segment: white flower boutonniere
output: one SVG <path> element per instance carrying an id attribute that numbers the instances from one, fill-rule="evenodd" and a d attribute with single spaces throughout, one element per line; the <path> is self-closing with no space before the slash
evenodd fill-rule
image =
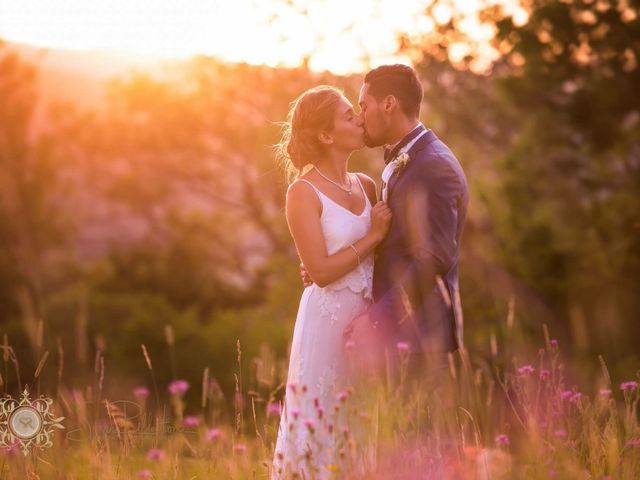
<path id="1" fill-rule="evenodd" d="M 410 157 L 408 153 L 404 152 L 397 156 L 395 160 L 396 164 L 396 166 L 394 170 L 394 173 L 400 173 L 406 166 L 410 160 Z"/>

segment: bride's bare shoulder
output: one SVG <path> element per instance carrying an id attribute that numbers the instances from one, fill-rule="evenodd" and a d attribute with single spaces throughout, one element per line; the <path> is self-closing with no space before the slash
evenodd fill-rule
<path id="1" fill-rule="evenodd" d="M 375 181 L 369 176 L 361 172 L 355 172 L 361 182 L 372 204 L 375 204 L 377 200 L 377 186 Z"/>
<path id="2" fill-rule="evenodd" d="M 287 190 L 286 197 L 286 202 L 288 210 L 292 207 L 296 209 L 317 208 L 321 207 L 321 202 L 312 183 L 305 179 L 298 179 L 290 184 Z"/>

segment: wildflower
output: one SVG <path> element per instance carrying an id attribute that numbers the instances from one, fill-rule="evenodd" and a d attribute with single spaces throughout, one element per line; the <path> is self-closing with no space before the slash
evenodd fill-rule
<path id="1" fill-rule="evenodd" d="M 190 387 L 189 381 L 183 380 L 174 380 L 169 385 L 168 390 L 172 395 L 183 396 Z"/>
<path id="2" fill-rule="evenodd" d="M 640 446 L 640 439 L 634 439 L 627 441 L 625 444 L 625 446 L 630 447 Z"/>
<path id="3" fill-rule="evenodd" d="M 313 433 L 315 429 L 315 421 L 312 419 L 305 419 L 304 422 L 305 425 L 311 433 Z"/>
<path id="4" fill-rule="evenodd" d="M 239 443 L 235 445 L 234 449 L 235 453 L 242 454 L 246 453 L 247 449 L 246 445 L 242 443 Z"/>
<path id="5" fill-rule="evenodd" d="M 291 412 L 291 414 L 294 419 L 294 420 L 298 418 L 300 414 L 300 411 L 297 409 L 292 409 Z"/>
<path id="6" fill-rule="evenodd" d="M 200 417 L 194 416 L 186 416 L 183 421 L 183 425 L 190 427 L 196 427 L 200 425 L 202 421 Z"/>
<path id="7" fill-rule="evenodd" d="M 343 391 L 337 393 L 336 398 L 339 401 L 344 403 L 346 401 L 347 397 L 347 393 Z"/>
<path id="8" fill-rule="evenodd" d="M 501 446 L 508 446 L 510 443 L 509 438 L 506 434 L 500 434 L 495 437 L 495 439 L 496 445 Z"/>
<path id="9" fill-rule="evenodd" d="M 159 461 L 163 460 L 166 456 L 166 454 L 164 450 L 157 448 L 152 448 L 148 450 L 146 457 L 148 460 Z"/>
<path id="10" fill-rule="evenodd" d="M 209 429 L 206 434 L 206 437 L 207 441 L 211 442 L 215 442 L 220 438 L 221 434 L 220 430 L 216 428 L 212 428 L 214 429 Z"/>
<path id="11" fill-rule="evenodd" d="M 134 397 L 139 398 L 144 398 L 149 397 L 150 393 L 149 389 L 143 386 L 141 386 L 133 389 L 133 393 Z"/>
<path id="12" fill-rule="evenodd" d="M 293 394 L 297 393 L 297 388 L 296 384 L 292 383 L 288 385 L 288 387 L 291 391 Z"/>
<path id="13" fill-rule="evenodd" d="M 620 384 L 620 388 L 622 391 L 633 390 L 638 388 L 638 383 L 635 381 L 628 381 Z"/>
<path id="14" fill-rule="evenodd" d="M 564 430 L 558 430 L 554 431 L 554 436 L 560 438 L 566 437 L 567 436 L 567 432 Z"/>
<path id="15" fill-rule="evenodd" d="M 151 470 L 147 469 L 143 469 L 137 473 L 137 478 L 139 478 L 148 479 L 153 477 Z"/>
<path id="16" fill-rule="evenodd" d="M 575 392 L 569 399 L 569 401 L 573 403 L 577 402 L 582 396 L 583 395 L 579 392 Z"/>
<path id="17" fill-rule="evenodd" d="M 351 340 L 347 340 L 345 343 L 345 348 L 348 350 L 352 350 L 355 346 L 355 341 Z"/>
<path id="18" fill-rule="evenodd" d="M 529 365 L 525 365 L 517 369 L 519 375 L 528 375 L 534 372 L 535 370 L 533 366 Z"/>
<path id="19" fill-rule="evenodd" d="M 281 411 L 280 404 L 276 402 L 270 402 L 267 407 L 267 417 L 275 416 L 279 416 L 281 415 Z"/>
<path id="20" fill-rule="evenodd" d="M 550 342 L 550 346 L 555 349 L 558 348 L 558 340 L 556 339 L 551 339 Z"/>
<path id="21" fill-rule="evenodd" d="M 611 395 L 612 392 L 611 389 L 600 389 L 599 392 L 600 395 L 603 396 L 607 396 Z"/>
<path id="22" fill-rule="evenodd" d="M 397 343 L 397 348 L 399 352 L 408 352 L 410 349 L 410 347 L 408 343 L 406 342 L 402 342 L 402 341 Z"/>
<path id="23" fill-rule="evenodd" d="M 560 393 L 560 398 L 563 400 L 569 399 L 573 396 L 574 392 L 570 390 L 565 390 Z"/>
<path id="24" fill-rule="evenodd" d="M 323 417 L 324 413 L 324 409 L 322 407 L 318 407 L 317 412 L 318 419 L 321 420 Z"/>
<path id="25" fill-rule="evenodd" d="M 547 380 L 550 376 L 550 371 L 546 369 L 542 369 L 539 375 L 541 380 Z"/>

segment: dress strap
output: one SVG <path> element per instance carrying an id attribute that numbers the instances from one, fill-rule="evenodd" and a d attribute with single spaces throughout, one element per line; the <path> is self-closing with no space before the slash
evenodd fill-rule
<path id="1" fill-rule="evenodd" d="M 371 203 L 367 194 L 362 184 L 358 174 L 356 173 L 354 173 L 354 174 L 362 192 L 365 199 L 365 206 L 367 202 L 368 203 L 371 204 Z"/>
<path id="2" fill-rule="evenodd" d="M 305 179 L 304 179 L 301 178 L 296 181 L 304 182 L 310 185 L 318 195 L 322 200 L 322 196 L 319 194 L 321 193 L 317 187 L 311 182 Z"/>

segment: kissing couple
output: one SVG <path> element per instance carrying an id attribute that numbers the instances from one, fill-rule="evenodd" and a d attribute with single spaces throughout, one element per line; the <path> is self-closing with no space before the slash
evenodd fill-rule
<path id="1" fill-rule="evenodd" d="M 419 120 L 424 90 L 416 71 L 407 65 L 383 65 L 367 73 L 359 94 L 359 113 L 338 88 L 320 85 L 303 93 L 292 104 L 277 152 L 293 178 L 286 195 L 286 219 L 302 264 L 302 274 L 305 286 L 298 309 L 292 341 L 284 405 L 274 455 L 273 478 L 344 478 L 344 468 L 343 435 L 335 406 L 343 399 L 350 379 L 345 343 L 357 351 L 360 336 L 377 338 L 377 356 L 398 355 L 398 349 L 410 353 L 412 359 L 426 358 L 427 353 L 438 362 L 446 361 L 446 354 L 462 347 L 462 320 L 458 282 L 458 261 L 469 196 L 464 170 L 449 148 Z M 381 188 L 368 175 L 347 171 L 350 154 L 364 147 L 385 146 Z"/>

